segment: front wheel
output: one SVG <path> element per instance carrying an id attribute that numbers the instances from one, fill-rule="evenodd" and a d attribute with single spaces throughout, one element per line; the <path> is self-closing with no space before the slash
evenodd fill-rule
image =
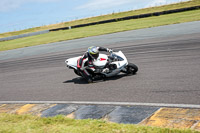
<path id="1" fill-rule="evenodd" d="M 136 74 L 137 70 L 138 72 L 138 67 L 134 64 L 132 63 L 128 63 L 127 68 L 127 74 Z"/>
<path id="2" fill-rule="evenodd" d="M 78 75 L 79 76 L 81 76 L 80 72 L 78 70 L 74 69 L 74 73 Z"/>

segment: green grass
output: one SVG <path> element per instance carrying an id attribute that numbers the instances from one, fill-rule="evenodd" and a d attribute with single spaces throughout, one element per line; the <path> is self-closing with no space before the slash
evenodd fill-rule
<path id="1" fill-rule="evenodd" d="M 0 42 L 0 51 L 2 51 L 19 48 L 44 44 L 55 42 L 80 38 L 99 35 L 112 33 L 131 30 L 153 27 L 164 25 L 179 23 L 194 21 L 200 20 L 200 10 L 195 10 L 193 11 L 189 11 L 185 12 L 166 15 L 150 17 L 149 18 L 137 19 L 122 21 L 110 23 L 91 26 L 79 28 L 77 28 L 69 30 L 65 30 L 57 31 L 39 35 L 28 37 L 12 40 L 8 41 Z"/>
<path id="2" fill-rule="evenodd" d="M 156 7 L 151 8 L 147 8 L 138 10 L 133 10 L 124 12 L 116 13 L 94 17 L 83 19 L 68 22 L 64 22 L 62 23 L 49 25 L 33 28 L 23 30 L 14 32 L 11 32 L 0 34 L 0 38 L 16 35 L 33 32 L 44 30 L 52 29 L 57 28 L 71 26 L 75 25 L 88 23 L 93 22 L 94 22 L 111 19 L 118 18 L 135 15 L 143 14 L 147 13 L 158 12 L 162 11 L 175 9 L 188 7 L 200 5 L 200 0 L 191 0 L 191 1 L 168 5 Z"/>
<path id="3" fill-rule="evenodd" d="M 198 131 L 192 130 L 187 129 L 187 130 L 174 129 L 164 128 L 152 127 L 136 125 L 126 124 L 122 124 L 112 123 L 101 120 L 89 120 L 91 119 L 83 120 L 78 120 L 70 119 L 60 115 L 55 117 L 42 118 L 40 117 L 28 115 L 24 115 L 4 114 L 0 114 L 0 133 L 199 133 Z"/>

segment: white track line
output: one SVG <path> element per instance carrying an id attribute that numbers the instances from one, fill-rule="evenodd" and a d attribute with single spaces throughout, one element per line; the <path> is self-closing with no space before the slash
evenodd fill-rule
<path id="1" fill-rule="evenodd" d="M 77 104 L 94 105 L 107 105 L 124 106 L 148 106 L 165 107 L 169 107 L 186 108 L 200 108 L 200 105 L 190 104 L 174 104 L 158 103 L 144 103 L 128 102 L 97 102 L 81 101 L 0 101 L 0 104 Z"/>

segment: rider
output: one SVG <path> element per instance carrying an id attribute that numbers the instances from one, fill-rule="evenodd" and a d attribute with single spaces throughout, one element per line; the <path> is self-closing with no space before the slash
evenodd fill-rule
<path id="1" fill-rule="evenodd" d="M 93 46 L 89 47 L 87 52 L 78 60 L 77 66 L 79 71 L 84 78 L 87 79 L 88 82 L 92 82 L 93 81 L 92 77 L 89 73 L 84 67 L 84 66 L 86 62 L 90 65 L 92 65 L 94 60 L 96 60 L 99 56 L 99 51 L 113 52 L 112 51 L 112 49 L 101 47 L 100 47 Z"/>

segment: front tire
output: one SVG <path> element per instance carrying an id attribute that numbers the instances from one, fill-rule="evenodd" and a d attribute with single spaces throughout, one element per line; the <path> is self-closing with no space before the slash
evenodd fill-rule
<path id="1" fill-rule="evenodd" d="M 78 75 L 79 76 L 81 76 L 80 72 L 78 70 L 74 69 L 74 73 Z"/>
<path id="2" fill-rule="evenodd" d="M 127 68 L 127 74 L 136 74 L 137 70 L 138 72 L 138 67 L 134 64 L 132 63 L 128 63 Z"/>

